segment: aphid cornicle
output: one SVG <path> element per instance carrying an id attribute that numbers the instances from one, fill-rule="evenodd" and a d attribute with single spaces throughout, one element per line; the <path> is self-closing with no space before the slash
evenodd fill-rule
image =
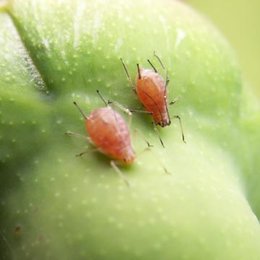
<path id="1" fill-rule="evenodd" d="M 127 165 L 132 164 L 135 158 L 135 153 L 133 149 L 131 144 L 130 133 L 127 125 L 123 117 L 110 106 L 108 104 L 106 107 L 98 108 L 92 111 L 89 116 L 86 116 L 75 101 L 74 104 L 79 110 L 85 120 L 85 127 L 88 134 L 91 142 L 96 146 L 99 151 L 112 159 L 117 161 L 121 164 Z"/>

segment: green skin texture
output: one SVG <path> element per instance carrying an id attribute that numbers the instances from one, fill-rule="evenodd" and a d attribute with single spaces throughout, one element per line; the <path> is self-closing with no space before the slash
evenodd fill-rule
<path id="1" fill-rule="evenodd" d="M 256 216 L 260 217 L 259 170 L 260 118 L 257 103 L 252 94 L 241 82 L 239 68 L 230 47 L 218 32 L 206 21 L 182 3 L 170 1 L 123 1 L 115 0 L 104 3 L 92 0 L 86 1 L 27 1 L 13 1 L 6 6 L 2 6 L 0 14 L 0 161 L 0 253 L 3 259 L 200 259 L 260 259 L 260 227 Z M 179 97 L 178 103 L 169 108 L 171 115 L 178 114 L 182 117 L 187 144 L 182 143 L 178 121 L 159 131 L 166 148 L 161 147 L 148 115 L 136 114 L 132 117 L 131 134 L 137 157 L 132 167 L 120 168 L 132 186 L 128 188 L 110 166 L 108 158 L 91 150 L 81 159 L 74 155 L 85 149 L 87 145 L 83 139 L 65 136 L 64 132 L 69 130 L 85 134 L 84 122 L 71 102 L 76 100 L 87 114 L 93 109 L 104 105 L 95 92 L 98 88 L 105 97 L 117 101 L 126 107 L 137 108 L 141 107 L 127 80 L 119 59 L 123 58 L 127 64 L 132 78 L 136 78 L 136 62 L 148 68 L 147 58 L 151 59 L 160 68 L 153 56 L 153 50 L 161 57 L 169 72 L 169 100 Z M 142 152 L 146 146 L 143 134 L 154 146 L 148 151 Z M 171 173 L 166 175 L 163 166 Z"/>

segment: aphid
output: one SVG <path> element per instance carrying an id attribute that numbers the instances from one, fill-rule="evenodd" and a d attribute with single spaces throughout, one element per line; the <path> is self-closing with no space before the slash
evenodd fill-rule
<path id="1" fill-rule="evenodd" d="M 118 168 L 115 164 L 125 165 L 129 165 L 133 163 L 135 159 L 135 153 L 132 147 L 131 142 L 130 134 L 128 126 L 122 116 L 117 112 L 110 106 L 110 102 L 106 102 L 99 92 L 97 91 L 98 95 L 99 95 L 106 105 L 106 107 L 96 108 L 98 109 L 93 110 L 87 117 L 75 101 L 73 103 L 78 109 L 85 120 L 85 124 L 86 130 L 89 136 L 89 140 L 97 149 L 99 151 L 112 159 L 111 165 L 119 174 L 127 182 Z M 76 135 L 70 131 L 66 133 L 70 135 Z M 84 154 L 84 152 L 78 155 Z"/>
<path id="2" fill-rule="evenodd" d="M 139 64 L 137 64 L 137 76 L 135 85 L 132 82 L 125 64 L 121 58 L 123 66 L 127 76 L 133 87 L 133 88 L 137 95 L 139 100 L 142 104 L 145 107 L 146 111 L 150 113 L 153 119 L 154 124 L 163 127 L 167 126 L 171 124 L 171 120 L 169 114 L 168 108 L 167 91 L 167 86 L 169 82 L 168 77 L 166 73 L 166 80 L 160 75 L 154 65 L 148 60 L 149 63 L 152 67 L 154 69 L 140 68 Z M 182 134 L 182 138 L 185 143 L 185 140 L 181 120 L 179 115 L 175 115 L 174 118 L 178 119 L 180 124 Z M 159 61 L 164 70 L 165 68 L 160 59 L 155 53 L 154 55 Z M 174 101 L 169 104 L 173 104 L 176 102 Z"/>

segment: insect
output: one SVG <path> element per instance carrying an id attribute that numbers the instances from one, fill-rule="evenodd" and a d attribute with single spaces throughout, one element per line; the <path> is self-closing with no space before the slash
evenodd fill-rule
<path id="1" fill-rule="evenodd" d="M 163 127 L 169 126 L 171 124 L 171 120 L 169 114 L 168 108 L 167 91 L 167 87 L 169 83 L 169 78 L 166 72 L 166 80 L 160 75 L 155 67 L 148 58 L 147 62 L 151 65 L 152 69 L 142 68 L 137 63 L 137 76 L 135 84 L 132 81 L 129 74 L 126 66 L 122 59 L 121 60 L 128 79 L 132 85 L 133 89 L 137 95 L 139 100 L 145 108 L 147 112 L 151 114 L 154 124 Z M 182 140 L 185 142 L 181 119 L 179 115 L 175 115 L 174 118 L 178 119 L 180 124 L 182 135 Z M 158 60 L 163 68 L 165 68 L 161 61 L 159 57 L 154 53 L 155 56 Z M 177 101 L 174 101 L 169 104 L 173 104 Z"/>
<path id="2" fill-rule="evenodd" d="M 85 127 L 87 132 L 89 136 L 88 141 L 96 147 L 98 151 L 99 151 L 112 159 L 111 161 L 111 165 L 116 171 L 125 181 L 128 185 L 129 184 L 117 166 L 117 164 L 122 165 L 129 165 L 133 163 L 135 159 L 135 153 L 132 147 L 131 142 L 130 134 L 128 126 L 122 116 L 117 112 L 110 106 L 111 102 L 109 100 L 108 102 L 103 98 L 98 90 L 96 91 L 106 105 L 105 107 L 98 108 L 93 110 L 87 117 L 77 103 L 74 101 L 73 103 L 77 108 L 83 117 L 85 121 Z M 80 135 L 72 132 L 66 132 L 66 134 L 71 135 Z M 132 113 L 129 111 L 125 111 L 130 115 Z M 80 156 L 86 152 L 81 152 L 83 153 L 77 154 Z"/>

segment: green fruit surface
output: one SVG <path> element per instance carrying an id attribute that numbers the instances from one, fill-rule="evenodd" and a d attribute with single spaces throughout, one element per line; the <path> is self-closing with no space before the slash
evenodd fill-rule
<path id="1" fill-rule="evenodd" d="M 130 1 L 108 0 L 65 0 L 61 1 L 43 0 L 9 1 L 0 7 L 0 221 L 0 259 L 143 259 L 173 259 L 260 260 L 260 226 L 256 216 L 260 217 L 260 164 L 259 160 L 260 134 L 260 119 L 258 102 L 241 81 L 239 68 L 228 44 L 212 26 L 188 7 L 177 1 L 136 0 Z M 82 159 L 74 156 L 88 147 L 84 139 L 63 135 L 68 130 L 85 135 L 84 121 L 71 102 L 77 101 L 86 113 L 104 105 L 95 92 L 98 88 L 105 98 L 116 101 L 126 107 L 143 109 L 128 82 L 120 61 L 123 57 L 133 80 L 136 76 L 136 62 L 148 68 L 147 58 L 151 59 L 163 76 L 163 71 L 153 55 L 154 51 L 159 55 L 167 68 L 170 79 L 168 100 L 178 97 L 178 102 L 169 108 L 171 116 L 181 115 L 187 144 L 182 143 L 178 122 L 173 121 L 171 125 L 159 130 L 166 147 L 161 146 L 148 114 L 133 114 L 130 134 L 138 157 L 132 166 L 120 169 L 130 184 L 129 188 L 110 166 L 110 159 L 90 149 Z M 154 146 L 146 152 L 146 139 Z"/>

